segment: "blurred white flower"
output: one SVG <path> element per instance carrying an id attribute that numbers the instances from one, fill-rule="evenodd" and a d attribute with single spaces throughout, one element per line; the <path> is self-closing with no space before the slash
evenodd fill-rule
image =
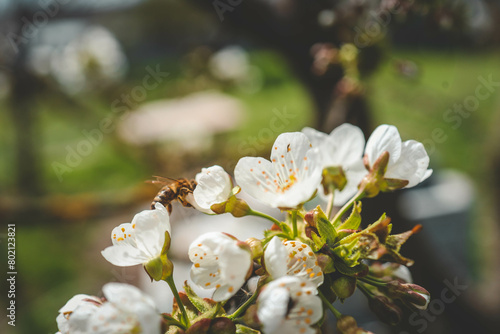
<path id="1" fill-rule="evenodd" d="M 101 252 L 105 259 L 114 265 L 119 266 L 132 266 L 140 264 L 145 264 L 161 255 L 164 247 L 165 241 L 169 242 L 171 230 L 168 212 L 164 206 L 156 202 L 154 210 L 145 210 L 135 215 L 131 223 L 125 223 L 114 228 L 111 235 L 113 246 L 108 247 Z M 165 235 L 167 232 L 169 236 L 167 240 Z"/>
<path id="2" fill-rule="evenodd" d="M 252 265 L 252 257 L 251 252 L 246 244 L 224 233 L 218 232 L 213 232 L 200 235 L 190 246 L 188 254 L 190 259 L 194 264 L 191 269 L 190 276 L 192 281 L 201 288 L 206 289 L 215 289 L 213 300 L 218 301 L 227 300 L 232 296 L 242 287 L 246 280 L 246 277 Z"/>
<path id="3" fill-rule="evenodd" d="M 310 327 L 320 320 L 323 315 L 322 304 L 320 298 L 316 295 L 317 291 L 315 285 L 311 282 L 295 276 L 285 276 L 271 282 L 265 286 L 258 299 L 257 305 L 258 305 L 257 315 L 263 326 L 263 332 L 266 334 L 283 333 L 292 334 L 315 334 L 316 330 Z"/>
<path id="4" fill-rule="evenodd" d="M 299 277 L 311 282 L 317 287 L 323 283 L 324 279 L 322 271 L 318 264 L 315 254 L 309 246 L 299 241 L 291 240 L 283 241 L 279 238 L 275 236 L 268 244 L 264 254 L 265 268 L 274 280 L 287 275 Z"/>
<path id="5" fill-rule="evenodd" d="M 90 333 L 113 334 L 141 333 L 148 334 L 155 334 L 160 333 L 161 318 L 152 299 L 133 286 L 121 283 L 108 283 L 103 287 L 103 291 L 106 301 L 103 302 L 96 297 L 84 295 L 77 295 L 70 299 L 59 311 L 59 315 L 57 318 L 58 328 L 61 334 L 83 334 Z"/>
<path id="6" fill-rule="evenodd" d="M 311 148 L 311 144 L 305 134 L 298 132 L 281 134 L 276 140 L 272 148 L 271 161 L 262 158 L 246 157 L 240 159 L 235 169 L 235 179 L 242 190 L 263 203 L 276 208 L 294 208 L 307 201 L 313 196 L 321 181 L 321 161 L 317 150 Z"/>
<path id="7" fill-rule="evenodd" d="M 387 151 L 389 154 L 389 160 L 384 178 L 403 180 L 409 181 L 405 188 L 409 188 L 415 186 L 426 179 L 432 174 L 432 170 L 428 169 L 429 161 L 429 157 L 422 143 L 412 140 L 402 142 L 399 132 L 395 126 L 387 125 L 379 125 L 369 138 L 365 149 L 365 153 L 368 164 L 371 168 L 381 154 Z"/>
<path id="8" fill-rule="evenodd" d="M 193 192 L 194 202 L 191 202 L 195 208 L 202 212 L 211 214 L 215 213 L 211 209 L 212 205 L 226 202 L 230 196 L 233 186 L 230 176 L 222 167 L 216 165 L 211 167 L 202 169 L 201 173 L 198 173 L 195 178 L 197 185 Z"/>
<path id="9" fill-rule="evenodd" d="M 366 174 L 368 173 L 363 164 L 363 154 L 365 143 L 363 132 L 356 126 L 345 123 L 334 129 L 329 135 L 311 128 L 306 127 L 302 131 L 309 139 L 314 147 L 318 148 L 320 154 L 322 159 L 322 168 L 331 167 L 341 167 L 348 181 L 342 191 L 335 190 L 334 205 L 339 206 L 345 204 L 357 191 L 358 185 Z M 324 195 L 322 187 L 320 187 L 319 194 Z"/>

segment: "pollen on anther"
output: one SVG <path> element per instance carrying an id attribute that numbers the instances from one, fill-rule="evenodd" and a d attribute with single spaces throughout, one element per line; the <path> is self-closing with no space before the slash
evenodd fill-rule
<path id="1" fill-rule="evenodd" d="M 197 269 L 198 267 L 199 269 L 200 265 L 199 263 L 195 263 L 194 265 Z"/>
<path id="2" fill-rule="evenodd" d="M 258 163 L 261 164 L 261 161 L 259 159 Z"/>
<path id="3" fill-rule="evenodd" d="M 250 172 L 253 172 L 253 169 L 250 169 Z"/>
<path id="4" fill-rule="evenodd" d="M 201 247 L 202 246 L 201 242 L 199 245 L 198 243 L 198 247 Z"/>
<path id="5" fill-rule="evenodd" d="M 125 232 L 125 228 L 122 227 L 121 230 L 123 232 Z"/>
<path id="6" fill-rule="evenodd" d="M 234 290 L 234 287 L 230 286 L 228 289 L 228 290 L 231 294 Z"/>
<path id="7" fill-rule="evenodd" d="M 204 285 L 206 286 L 210 286 L 211 284 L 212 283 L 208 282 Z"/>

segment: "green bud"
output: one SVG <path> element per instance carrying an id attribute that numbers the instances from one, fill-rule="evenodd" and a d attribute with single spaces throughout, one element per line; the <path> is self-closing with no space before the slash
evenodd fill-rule
<path id="1" fill-rule="evenodd" d="M 261 240 L 254 238 L 250 238 L 245 241 L 245 243 L 250 247 L 252 254 L 252 258 L 255 260 L 262 257 L 264 253 Z"/>
<path id="2" fill-rule="evenodd" d="M 323 273 L 328 274 L 336 271 L 335 267 L 334 266 L 334 262 L 331 257 L 325 254 L 319 253 L 316 256 L 318 263 L 318 264 L 323 272 Z"/>
<path id="3" fill-rule="evenodd" d="M 167 258 L 163 259 L 161 256 L 155 258 L 144 264 L 144 268 L 148 275 L 150 276 L 151 280 L 159 281 L 166 277 L 170 276 L 173 271 L 173 265 L 171 261 Z"/>
<path id="4" fill-rule="evenodd" d="M 430 294 L 427 290 L 420 286 L 415 284 L 407 283 L 402 283 L 398 281 L 392 281 L 387 283 L 386 287 L 387 293 L 391 298 L 397 298 L 404 302 L 408 306 L 413 309 L 425 310 L 430 300 Z"/>
<path id="5" fill-rule="evenodd" d="M 214 318 L 211 323 L 210 328 L 208 333 L 211 334 L 235 334 L 236 332 L 236 325 L 230 319 L 223 317 L 217 317 L 219 318 Z"/>
<path id="6" fill-rule="evenodd" d="M 341 277 L 334 280 L 331 286 L 332 289 L 339 298 L 342 301 L 347 298 L 351 296 L 354 292 L 356 288 L 356 278 L 354 278 L 347 276 L 341 276 Z"/>
<path id="7" fill-rule="evenodd" d="M 218 214 L 227 213 L 231 213 L 235 217 L 242 217 L 248 215 L 251 211 L 249 205 L 244 200 L 234 197 L 236 196 L 231 196 L 228 200 L 222 203 L 215 204 L 211 206 L 211 210 Z"/>

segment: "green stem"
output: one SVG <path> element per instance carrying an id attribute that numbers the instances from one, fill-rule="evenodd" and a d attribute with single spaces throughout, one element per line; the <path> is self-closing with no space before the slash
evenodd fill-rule
<path id="1" fill-rule="evenodd" d="M 322 293 L 322 292 L 318 290 L 319 297 L 320 297 L 325 305 L 334 315 L 339 320 L 342 315 L 338 310 L 333 307 L 333 306 Z"/>
<path id="2" fill-rule="evenodd" d="M 387 285 L 387 283 L 379 280 L 368 277 L 363 277 L 358 279 L 365 283 L 371 285 L 378 287 L 386 287 Z"/>
<path id="3" fill-rule="evenodd" d="M 332 224 L 336 227 L 337 227 L 337 223 L 340 222 L 340 221 L 343 216 L 352 206 L 355 202 L 365 197 L 365 193 L 361 188 L 356 195 L 339 210 L 335 216 L 332 221 Z"/>
<path id="4" fill-rule="evenodd" d="M 331 186 L 329 188 L 330 193 L 328 197 L 328 203 L 326 215 L 327 215 L 328 219 L 331 219 L 332 211 L 333 213 L 334 201 L 334 197 L 335 187 Z"/>
<path id="5" fill-rule="evenodd" d="M 170 325 L 178 327 L 184 330 L 188 329 L 187 328 L 186 326 L 172 317 L 168 316 L 162 315 L 164 319 L 168 322 L 168 325 Z"/>
<path id="6" fill-rule="evenodd" d="M 168 284 L 172 292 L 180 310 L 182 314 L 183 322 L 186 327 L 189 327 L 190 325 L 189 319 L 187 315 L 186 311 L 182 302 L 179 295 L 173 279 L 173 275 L 169 276 L 164 280 L 168 283 Z"/>
<path id="7" fill-rule="evenodd" d="M 293 236 L 294 240 L 298 235 L 297 222 L 297 210 L 293 210 L 291 213 L 292 226 L 293 230 Z"/>
<path id="8" fill-rule="evenodd" d="M 232 320 L 240 316 L 241 314 L 245 312 L 248 307 L 255 301 L 258 295 L 258 288 L 251 297 L 242 305 L 232 314 L 228 316 L 227 317 Z"/>
<path id="9" fill-rule="evenodd" d="M 278 225 L 280 224 L 280 221 L 268 215 L 261 212 L 250 209 L 248 213 L 248 215 L 256 216 L 259 217 L 264 218 L 271 221 L 272 222 Z"/>
<path id="10" fill-rule="evenodd" d="M 358 282 L 357 285 L 358 287 L 364 295 L 368 298 L 371 298 L 375 295 L 367 288 L 366 288 L 364 283 Z"/>

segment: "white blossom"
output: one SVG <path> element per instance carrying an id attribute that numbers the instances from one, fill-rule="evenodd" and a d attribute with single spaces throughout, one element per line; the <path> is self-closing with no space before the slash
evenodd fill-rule
<path id="1" fill-rule="evenodd" d="M 219 232 L 213 232 L 200 235 L 190 246 L 188 254 L 190 259 L 194 264 L 191 269 L 190 276 L 192 281 L 201 288 L 206 289 L 216 289 L 212 298 L 216 301 L 221 301 L 229 299 L 232 296 L 242 287 L 246 280 L 246 277 L 252 265 L 252 257 L 251 252 L 247 245 L 229 235 Z"/>
<path id="2" fill-rule="evenodd" d="M 70 299 L 59 311 L 59 316 L 57 317 L 58 329 L 61 334 L 85 334 L 89 333 L 108 334 L 126 334 L 131 333 L 160 334 L 161 318 L 152 299 L 144 294 L 137 288 L 127 284 L 119 283 L 108 283 L 103 288 L 103 292 L 106 300 L 103 302 L 96 297 L 84 295 L 77 295 Z"/>
<path id="3" fill-rule="evenodd" d="M 111 237 L 113 245 L 104 249 L 101 253 L 105 259 L 114 265 L 119 266 L 130 266 L 147 263 L 151 260 L 160 257 L 166 240 L 165 235 L 166 231 L 170 236 L 171 230 L 168 212 L 162 204 L 156 202 L 154 210 L 145 210 L 135 215 L 131 223 L 125 223 L 118 226 L 112 230 Z"/>
<path id="4" fill-rule="evenodd" d="M 322 160 L 322 168 L 331 167 L 341 167 L 348 181 L 342 191 L 335 189 L 334 205 L 339 206 L 345 204 L 357 191 L 358 185 L 363 178 L 368 173 L 363 164 L 363 154 L 365 143 L 364 135 L 360 128 L 351 124 L 345 123 L 334 129 L 329 135 L 311 128 L 306 127 L 302 131 L 309 139 L 314 147 L 317 147 Z M 323 190 L 321 186 L 319 193 L 323 195 Z"/>
<path id="5" fill-rule="evenodd" d="M 321 181 L 321 165 L 318 153 L 302 132 L 282 133 L 276 140 L 272 148 L 271 161 L 262 158 L 246 157 L 240 159 L 235 169 L 235 177 L 238 184 L 243 190 L 256 199 L 272 207 L 281 208 L 294 208 L 307 201 L 313 196 Z"/>
<path id="6" fill-rule="evenodd" d="M 402 142 L 399 132 L 395 126 L 387 125 L 381 125 L 377 127 L 368 140 L 365 150 L 365 154 L 370 168 L 383 152 L 387 151 L 389 154 L 389 160 L 385 174 L 385 178 L 408 180 L 407 188 L 415 186 L 426 179 L 432 174 L 432 170 L 428 169 L 429 161 L 429 157 L 422 143 L 412 140 Z"/>
<path id="7" fill-rule="evenodd" d="M 195 208 L 202 212 L 211 214 L 215 213 L 211 209 L 211 205 L 222 203 L 228 200 L 231 195 L 231 193 L 233 186 L 230 176 L 222 167 L 216 165 L 211 167 L 202 169 L 201 173 L 198 173 L 195 178 L 197 185 L 193 193 L 194 203 L 192 203 Z"/>
<path id="8" fill-rule="evenodd" d="M 322 284 L 324 280 L 323 273 L 318 264 L 315 254 L 309 246 L 299 241 L 291 240 L 281 241 L 281 239 L 275 236 L 268 244 L 264 254 L 264 261 L 266 269 L 273 279 L 277 279 L 286 275 L 296 276 L 312 282 L 316 287 Z"/>
<path id="9" fill-rule="evenodd" d="M 258 299 L 257 305 L 257 315 L 262 325 L 264 334 L 284 333 L 291 334 L 315 334 L 316 330 L 311 327 L 321 319 L 323 313 L 321 300 L 317 295 L 317 289 L 313 283 L 295 276 L 284 276 L 267 284 L 263 289 Z"/>

